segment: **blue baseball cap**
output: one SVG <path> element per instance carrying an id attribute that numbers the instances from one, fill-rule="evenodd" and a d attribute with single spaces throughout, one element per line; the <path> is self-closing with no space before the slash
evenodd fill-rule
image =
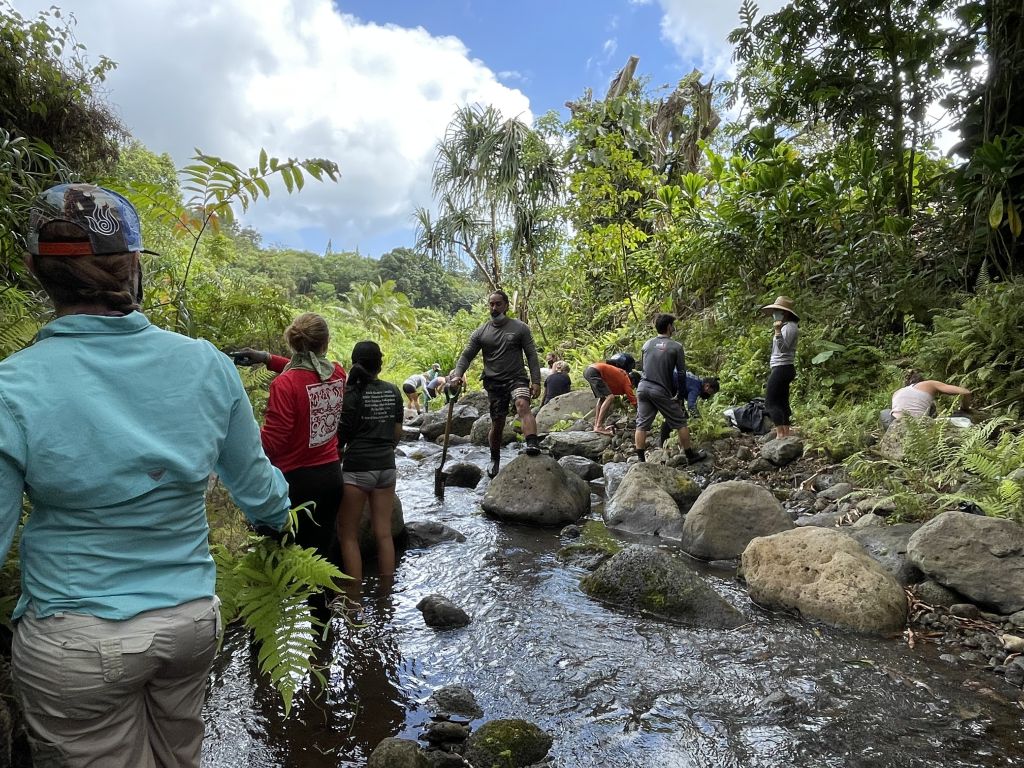
<path id="1" fill-rule="evenodd" d="M 120 194 L 104 188 L 85 183 L 71 183 L 50 187 L 36 199 L 30 212 L 27 246 L 30 254 L 42 256 L 68 256 L 99 255 L 132 252 L 153 253 L 143 249 L 139 216 L 130 202 Z M 87 239 L 63 242 L 40 242 L 40 233 L 48 224 L 62 222 L 77 227 Z"/>

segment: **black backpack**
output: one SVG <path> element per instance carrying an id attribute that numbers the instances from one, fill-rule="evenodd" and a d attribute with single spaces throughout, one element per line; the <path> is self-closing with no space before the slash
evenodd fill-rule
<path id="1" fill-rule="evenodd" d="M 745 405 L 739 406 L 733 409 L 733 421 L 736 427 L 744 432 L 751 432 L 757 435 L 766 434 L 772 426 L 771 420 L 768 418 L 763 398 L 756 398 Z"/>

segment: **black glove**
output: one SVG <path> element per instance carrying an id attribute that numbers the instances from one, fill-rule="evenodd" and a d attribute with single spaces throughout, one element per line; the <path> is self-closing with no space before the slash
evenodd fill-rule
<path id="1" fill-rule="evenodd" d="M 265 364 L 269 362 L 271 356 L 267 352 L 250 348 L 243 348 L 233 352 L 226 353 L 232 358 L 235 365 L 249 367 L 258 364 Z"/>

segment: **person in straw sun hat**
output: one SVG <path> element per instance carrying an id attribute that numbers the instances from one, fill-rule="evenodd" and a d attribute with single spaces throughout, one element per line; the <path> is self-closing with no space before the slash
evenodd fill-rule
<path id="1" fill-rule="evenodd" d="M 777 438 L 786 437 L 791 433 L 790 386 L 796 375 L 795 366 L 796 352 L 799 333 L 799 317 L 794 309 L 794 301 L 788 296 L 778 296 L 774 303 L 762 307 L 762 311 L 770 311 L 773 319 L 773 337 L 770 361 L 770 373 L 766 384 L 765 407 L 775 426 Z"/>

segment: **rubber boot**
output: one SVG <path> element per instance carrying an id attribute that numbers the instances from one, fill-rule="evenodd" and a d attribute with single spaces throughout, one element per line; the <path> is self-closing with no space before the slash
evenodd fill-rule
<path id="1" fill-rule="evenodd" d="M 525 453 L 530 456 L 540 455 L 541 451 L 539 443 L 539 439 L 537 435 L 530 435 L 525 438 L 526 447 L 525 445 Z"/>

